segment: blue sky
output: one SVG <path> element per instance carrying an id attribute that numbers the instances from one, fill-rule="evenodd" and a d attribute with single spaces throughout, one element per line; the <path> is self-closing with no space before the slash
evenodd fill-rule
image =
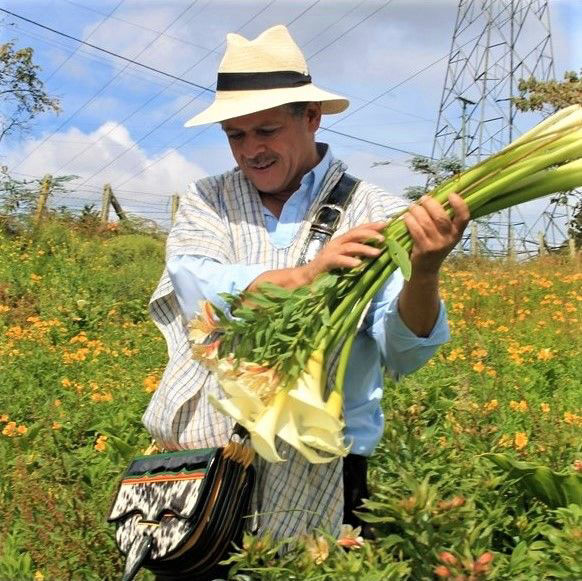
<path id="1" fill-rule="evenodd" d="M 456 0 L 286 0 L 138 0 L 4 0 L 3 7 L 24 17 L 202 86 L 213 87 L 227 32 L 237 31 L 251 39 L 273 24 L 285 23 L 306 55 L 315 84 L 350 97 L 353 106 L 344 114 L 324 118 L 323 126 L 389 147 L 382 147 L 320 130 L 319 139 L 330 143 L 336 156 L 346 160 L 352 172 L 397 194 L 420 180 L 407 168 L 408 155 L 389 148 L 430 155 L 457 7 Z M 4 15 L 1 21 L 2 41 L 13 40 L 17 46 L 32 46 L 49 93 L 62 99 L 62 114 L 38 117 L 28 135 L 9 138 L 0 144 L 1 162 L 20 174 L 37 175 L 48 173 L 79 174 L 77 198 L 98 199 L 104 182 L 110 182 L 120 198 L 137 210 L 161 213 L 169 195 L 185 191 L 187 184 L 197 177 L 230 169 L 232 162 L 224 137 L 218 126 L 185 129 L 183 123 L 211 102 L 212 94 L 127 63 L 19 19 Z M 574 43 L 582 22 L 582 2 L 578 0 L 549 0 L 556 76 L 568 69 L 579 70 L 582 65 L 581 43 Z M 537 119 L 532 115 L 522 115 L 517 125 L 524 130 Z"/>

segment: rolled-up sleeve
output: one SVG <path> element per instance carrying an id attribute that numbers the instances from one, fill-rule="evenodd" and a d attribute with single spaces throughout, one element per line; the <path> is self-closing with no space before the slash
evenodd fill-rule
<path id="1" fill-rule="evenodd" d="M 193 318 L 199 311 L 199 304 L 201 300 L 208 300 L 222 310 L 226 310 L 226 304 L 220 293 L 239 294 L 247 288 L 252 281 L 268 269 L 265 265 L 257 264 L 222 264 L 210 258 L 206 257 L 187 255 L 177 255 L 168 259 L 167 266 L 168 273 L 172 282 L 180 308 L 186 320 Z"/>
<path id="2" fill-rule="evenodd" d="M 397 270 L 388 280 L 372 302 L 365 321 L 366 331 L 377 342 L 382 358 L 384 366 L 390 371 L 395 380 L 401 375 L 412 373 L 424 365 L 434 354 L 438 347 L 450 339 L 450 334 L 445 304 L 441 301 L 437 319 L 428 337 L 420 337 L 411 331 L 402 320 L 398 311 L 398 298 L 404 282 L 401 272 Z"/>

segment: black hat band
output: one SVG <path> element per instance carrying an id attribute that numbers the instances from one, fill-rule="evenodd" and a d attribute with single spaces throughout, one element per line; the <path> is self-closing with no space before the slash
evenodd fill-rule
<path id="1" fill-rule="evenodd" d="M 271 72 L 252 72 L 230 73 L 218 73 L 217 80 L 217 91 L 237 91 L 288 88 L 292 88 L 302 86 L 311 83 L 311 76 L 300 73 L 296 71 L 275 71 Z"/>

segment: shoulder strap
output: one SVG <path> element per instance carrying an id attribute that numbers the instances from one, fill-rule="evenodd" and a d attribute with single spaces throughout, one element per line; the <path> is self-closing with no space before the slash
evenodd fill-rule
<path id="1" fill-rule="evenodd" d="M 315 256 L 334 234 L 349 203 L 353 194 L 360 182 L 361 181 L 347 173 L 343 173 L 340 179 L 325 198 L 320 203 L 315 214 L 309 233 L 303 247 L 300 257 L 298 261 L 298 265 L 302 265 L 312 260 Z"/>

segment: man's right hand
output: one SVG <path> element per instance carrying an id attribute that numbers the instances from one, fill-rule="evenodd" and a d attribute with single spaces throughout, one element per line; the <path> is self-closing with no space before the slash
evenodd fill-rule
<path id="1" fill-rule="evenodd" d="M 310 280 L 314 280 L 319 274 L 340 268 L 353 268 L 361 264 L 360 256 L 373 258 L 381 254 L 381 249 L 371 246 L 369 242 L 376 241 L 382 242 L 385 238 L 380 232 L 387 224 L 383 222 L 376 222 L 361 225 L 354 228 L 342 235 L 329 241 L 310 263 L 302 267 L 308 270 Z"/>
<path id="2" fill-rule="evenodd" d="M 380 249 L 369 244 L 373 241 L 383 241 L 384 237 L 380 232 L 385 226 L 385 222 L 377 222 L 360 225 L 342 235 L 329 241 L 313 260 L 307 264 L 298 267 L 267 271 L 256 278 L 246 290 L 255 291 L 264 283 L 269 282 L 285 288 L 295 288 L 308 285 L 321 274 L 339 268 L 352 268 L 358 266 L 361 262 L 360 257 L 375 257 L 382 253 Z"/>

